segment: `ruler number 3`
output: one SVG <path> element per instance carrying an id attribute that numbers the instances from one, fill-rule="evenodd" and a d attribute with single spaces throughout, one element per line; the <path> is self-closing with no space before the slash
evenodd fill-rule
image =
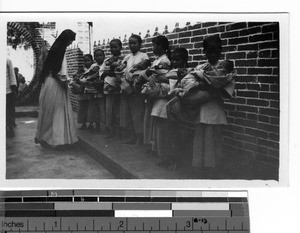
<path id="1" fill-rule="evenodd" d="M 191 221 L 187 221 L 186 223 L 186 227 L 189 228 L 191 227 Z"/>

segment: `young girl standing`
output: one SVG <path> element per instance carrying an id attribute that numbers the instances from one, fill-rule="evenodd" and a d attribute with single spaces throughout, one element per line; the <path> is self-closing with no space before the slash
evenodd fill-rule
<path id="1" fill-rule="evenodd" d="M 223 103 L 225 99 L 230 99 L 234 92 L 235 84 L 234 78 L 230 82 L 223 87 L 219 88 L 209 87 L 208 91 L 206 91 L 206 102 L 199 105 L 200 109 L 195 128 L 195 133 L 193 147 L 193 158 L 192 165 L 198 168 L 205 173 L 210 173 L 212 169 L 220 165 L 221 155 L 220 151 L 221 143 L 221 125 L 226 125 L 227 121 L 225 111 L 223 107 Z M 199 66 L 194 70 L 199 71 L 204 71 L 211 70 L 218 66 L 220 57 L 221 57 L 222 45 L 221 40 L 218 35 L 207 36 L 203 41 L 204 52 L 209 62 Z"/>
<path id="2" fill-rule="evenodd" d="M 126 143 L 135 143 L 137 147 L 143 144 L 143 128 L 144 106 L 144 97 L 138 92 L 129 93 L 124 92 L 121 94 L 120 125 L 129 131 L 129 136 L 125 142 Z M 134 77 L 136 72 L 146 69 L 151 63 L 147 54 L 140 51 L 142 40 L 140 36 L 135 34 L 132 34 L 129 39 L 129 48 L 131 53 L 126 56 L 123 61 L 126 65 L 125 71 L 123 77 L 123 82 L 128 82 L 130 85 L 132 90 L 135 90 L 132 86 Z"/>
<path id="3" fill-rule="evenodd" d="M 83 93 L 78 95 L 78 105 L 77 120 L 78 124 L 81 124 L 81 127 L 78 129 L 86 129 L 87 127 L 88 118 L 89 104 L 89 94 L 85 93 Z M 78 80 L 79 85 L 83 86 L 83 90 L 85 88 L 86 82 L 87 80 L 86 75 L 93 67 L 93 59 L 92 55 L 88 54 L 86 54 L 83 56 L 84 66 L 84 72 Z"/>
<path id="4" fill-rule="evenodd" d="M 176 123 L 167 119 L 167 115 L 166 106 L 168 102 L 168 97 L 155 100 L 151 114 L 154 118 L 154 130 L 153 137 L 154 145 L 161 160 L 158 164 L 159 165 L 168 169 L 172 170 L 176 170 L 178 166 L 179 160 L 176 147 L 177 141 L 178 127 Z M 164 77 L 161 81 L 167 80 L 170 84 L 179 78 L 178 74 L 181 69 L 186 69 L 188 66 L 188 51 L 184 48 L 176 48 L 172 53 L 171 58 L 172 68 Z"/>
<path id="5" fill-rule="evenodd" d="M 106 95 L 106 125 L 109 130 L 109 133 L 108 138 L 114 137 L 115 136 L 120 137 L 120 92 L 111 92 Z M 106 78 L 111 77 L 109 80 L 115 80 L 116 78 L 114 73 L 114 69 L 120 65 L 122 60 L 123 60 L 123 56 L 121 56 L 122 44 L 122 42 L 118 39 L 114 39 L 110 41 L 110 51 L 112 55 L 111 57 L 104 61 L 105 65 L 104 71 L 105 70 L 107 70 L 103 72 L 102 77 L 106 76 Z M 106 71 L 108 72 L 106 75 Z"/>
<path id="6" fill-rule="evenodd" d="M 171 63 L 169 59 L 170 55 L 169 43 L 168 39 L 164 36 L 160 35 L 152 39 L 152 46 L 153 52 L 156 57 L 151 66 L 152 67 L 145 72 L 149 77 L 149 84 L 152 85 L 156 82 L 159 83 L 169 83 L 168 79 L 163 75 L 161 75 L 166 73 L 170 70 Z M 159 139 L 163 135 L 159 133 L 163 131 L 161 129 L 163 126 L 159 120 L 157 120 L 158 116 L 159 116 L 161 107 L 165 102 L 159 99 L 157 100 L 147 98 L 145 113 L 144 124 L 144 140 L 145 144 L 151 144 L 153 145 L 152 149 L 157 152 L 159 156 L 164 153 L 164 151 L 156 150 L 157 145 L 156 140 L 160 140 Z M 154 74 L 152 70 L 159 70 L 160 76 L 159 74 Z"/>

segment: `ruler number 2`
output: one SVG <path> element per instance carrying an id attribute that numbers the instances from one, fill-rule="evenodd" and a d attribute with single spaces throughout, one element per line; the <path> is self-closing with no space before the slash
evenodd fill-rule
<path id="1" fill-rule="evenodd" d="M 124 226 L 124 221 L 120 221 L 119 224 L 119 228 L 125 227 Z"/>

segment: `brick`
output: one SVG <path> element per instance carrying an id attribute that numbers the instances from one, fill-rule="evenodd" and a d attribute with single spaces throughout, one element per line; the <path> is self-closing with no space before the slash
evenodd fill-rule
<path id="1" fill-rule="evenodd" d="M 258 145 L 266 146 L 274 149 L 279 149 L 279 143 L 274 141 L 264 139 L 258 138 L 257 141 Z"/>
<path id="2" fill-rule="evenodd" d="M 247 113 L 247 119 L 253 120 L 257 121 L 258 115 L 256 114 L 251 113 Z"/>
<path id="3" fill-rule="evenodd" d="M 196 55 L 200 54 L 200 53 L 199 49 L 191 49 L 187 52 L 191 55 L 198 54 Z"/>
<path id="4" fill-rule="evenodd" d="M 251 66 L 256 66 L 257 64 L 257 60 L 255 59 L 242 59 L 240 60 L 235 60 L 235 66 L 239 67 L 240 65 L 240 67 Z"/>
<path id="5" fill-rule="evenodd" d="M 246 118 L 246 113 L 242 112 L 234 111 L 229 111 L 228 114 L 230 116 L 244 118 Z"/>
<path id="6" fill-rule="evenodd" d="M 222 38 L 227 38 L 238 37 L 239 36 L 239 32 L 237 31 L 229 31 L 231 32 L 226 32 L 221 34 L 221 38 L 224 39 Z"/>
<path id="7" fill-rule="evenodd" d="M 273 32 L 278 32 L 279 30 L 279 23 L 273 23 L 275 24 L 267 25 L 263 26 L 262 29 L 262 33 Z"/>
<path id="8" fill-rule="evenodd" d="M 275 141 L 277 141 L 278 143 L 279 139 L 279 134 L 273 133 L 269 133 L 269 136 L 270 140 Z"/>
<path id="9" fill-rule="evenodd" d="M 229 124 L 233 124 L 234 122 L 234 118 L 232 117 L 228 117 L 228 114 L 226 113 L 227 117 L 227 121 Z M 226 109 L 224 110 L 226 111 Z"/>
<path id="10" fill-rule="evenodd" d="M 253 58 L 257 58 L 258 57 L 258 53 L 256 52 L 247 52 L 247 57 L 248 59 Z"/>
<path id="11" fill-rule="evenodd" d="M 261 106 L 265 106 L 265 107 L 269 106 L 269 101 L 257 99 L 247 99 L 247 105 Z"/>
<path id="12" fill-rule="evenodd" d="M 279 109 L 280 105 L 279 101 L 270 101 L 270 107 L 273 108 Z"/>
<path id="13" fill-rule="evenodd" d="M 248 43 L 249 39 L 248 41 L 248 37 L 239 37 L 237 38 L 233 38 L 228 40 L 228 44 L 232 45 L 233 44 L 241 44 Z"/>
<path id="14" fill-rule="evenodd" d="M 261 34 L 257 35 L 249 36 L 249 42 L 256 42 L 272 40 L 273 38 L 273 37 L 272 33 L 269 33 L 265 34 Z"/>
<path id="15" fill-rule="evenodd" d="M 260 138 L 268 138 L 268 133 L 264 131 L 256 129 L 249 128 L 245 128 L 245 134 L 246 134 Z"/>
<path id="16" fill-rule="evenodd" d="M 243 134 L 234 133 L 234 138 L 236 138 L 236 139 L 251 143 L 256 143 L 256 137 Z"/>
<path id="17" fill-rule="evenodd" d="M 262 67 L 267 66 L 277 66 L 278 68 L 279 64 L 279 60 L 277 59 L 259 59 L 258 62 L 258 66 Z"/>
<path id="18" fill-rule="evenodd" d="M 197 29 L 199 30 L 192 31 L 192 36 L 202 35 L 206 35 L 207 33 L 207 29 Z"/>
<path id="19" fill-rule="evenodd" d="M 247 68 L 237 67 L 235 69 L 237 72 L 238 76 L 240 75 L 244 75 L 247 74 Z M 235 77 L 236 79 L 237 77 L 237 76 Z"/>
<path id="20" fill-rule="evenodd" d="M 236 51 L 237 50 L 237 46 L 233 45 L 229 45 L 231 46 L 223 46 L 222 50 L 224 53 L 229 52 Z"/>
<path id="21" fill-rule="evenodd" d="M 277 49 L 273 50 L 271 52 L 271 57 L 274 58 L 278 58 L 279 57 L 279 53 Z"/>
<path id="22" fill-rule="evenodd" d="M 244 133 L 245 132 L 244 129 L 245 131 L 244 127 L 231 124 L 227 126 L 230 130 L 230 131 L 240 133 Z"/>
<path id="23" fill-rule="evenodd" d="M 241 22 L 239 23 L 234 23 L 226 26 L 226 31 L 228 31 L 240 29 L 246 28 L 247 24 L 245 22 Z"/>
<path id="24" fill-rule="evenodd" d="M 259 92 L 259 98 L 271 100 L 279 100 L 279 94 L 277 93 L 263 92 Z"/>
<path id="25" fill-rule="evenodd" d="M 280 113 L 279 110 L 275 109 L 267 108 L 259 108 L 259 113 L 263 115 L 267 115 L 273 117 L 279 117 Z M 271 123 L 271 120 L 270 121 Z"/>
<path id="26" fill-rule="evenodd" d="M 236 89 L 240 90 L 245 89 L 247 89 L 247 85 L 244 83 L 236 83 L 235 88 Z"/>
<path id="27" fill-rule="evenodd" d="M 268 42 L 265 42 L 259 43 L 259 50 L 268 49 L 274 49 L 272 48 L 277 49 L 279 48 L 279 42 L 277 41 L 272 41 Z"/>
<path id="28" fill-rule="evenodd" d="M 242 98 L 236 97 L 238 98 L 233 98 L 229 101 L 232 103 L 239 104 L 245 104 L 246 102 L 246 98 Z"/>
<path id="29" fill-rule="evenodd" d="M 244 52 L 235 52 L 231 53 L 227 53 L 226 55 L 226 59 L 241 59 L 246 58 L 246 53 Z"/>
<path id="30" fill-rule="evenodd" d="M 279 75 L 279 69 L 280 68 L 277 67 L 273 68 L 272 75 Z M 278 64 L 278 66 L 279 66 L 279 65 Z"/>
<path id="31" fill-rule="evenodd" d="M 250 90 L 257 90 L 257 91 L 261 89 L 261 85 L 260 85 L 256 83 L 255 84 L 247 83 L 247 89 Z"/>
<path id="32" fill-rule="evenodd" d="M 223 130 L 223 134 L 225 137 L 234 138 L 234 135 L 236 135 L 232 132 L 227 130 Z"/>
<path id="33" fill-rule="evenodd" d="M 273 35 L 273 40 L 279 40 L 279 32 L 274 32 Z"/>
<path id="34" fill-rule="evenodd" d="M 252 128 L 257 128 L 257 122 L 252 120 L 241 119 L 237 118 L 236 120 L 235 118 L 235 124 L 244 126 Z"/>
<path id="35" fill-rule="evenodd" d="M 280 120 L 279 117 L 270 117 L 270 123 L 275 125 L 279 125 L 280 124 Z"/>
<path id="36" fill-rule="evenodd" d="M 256 144 L 249 143 L 245 142 L 244 144 L 244 148 L 249 150 L 254 151 L 259 153 L 268 154 L 268 149 L 267 147 L 259 146 Z"/>
<path id="37" fill-rule="evenodd" d="M 258 82 L 262 83 L 277 84 L 279 83 L 279 77 L 277 76 L 258 76 Z"/>
<path id="38" fill-rule="evenodd" d="M 248 68 L 248 74 L 272 74 L 272 68 Z"/>
<path id="39" fill-rule="evenodd" d="M 179 39 L 178 42 L 179 44 L 190 43 L 190 38 L 185 38 L 183 39 Z"/>
<path id="40" fill-rule="evenodd" d="M 211 33 L 224 32 L 225 30 L 225 26 L 215 26 L 217 27 L 212 27 L 208 28 L 208 33 L 211 34 Z"/>
<path id="41" fill-rule="evenodd" d="M 274 156 L 279 158 L 279 150 L 277 150 L 269 148 L 268 151 L 269 149 L 268 153 L 269 155 Z"/>
<path id="42" fill-rule="evenodd" d="M 202 36 L 197 36 L 195 37 L 191 37 L 191 42 L 201 42 L 202 44 L 204 37 Z"/>
<path id="43" fill-rule="evenodd" d="M 271 56 L 271 51 L 269 50 L 263 50 L 259 52 L 259 57 L 262 58 L 270 58 Z"/>
<path id="44" fill-rule="evenodd" d="M 258 92 L 254 91 L 238 91 L 237 94 L 237 96 L 246 97 L 256 97 L 257 99 L 258 95 Z"/>
<path id="45" fill-rule="evenodd" d="M 235 105 L 230 103 L 224 103 L 224 106 L 226 110 L 231 110 L 231 111 L 235 110 Z"/>
<path id="46" fill-rule="evenodd" d="M 263 123 L 258 123 L 258 128 L 266 131 L 275 133 L 279 133 L 279 129 L 278 125 L 275 125 Z"/>
<path id="47" fill-rule="evenodd" d="M 191 37 L 192 33 L 191 31 L 186 31 L 188 32 L 179 33 L 179 38 L 186 37 Z"/>
<path id="48" fill-rule="evenodd" d="M 203 47 L 203 43 L 201 42 L 199 43 L 194 43 L 194 48 L 202 48 Z"/>
<path id="49" fill-rule="evenodd" d="M 179 47 L 184 47 L 182 48 L 190 49 L 194 48 L 193 44 L 189 43 L 188 44 L 184 44 L 180 43 Z"/>
<path id="50" fill-rule="evenodd" d="M 203 24 L 202 22 L 202 27 L 210 27 L 218 25 L 217 24 L 217 22 L 204 22 Z"/>
<path id="51" fill-rule="evenodd" d="M 240 75 L 240 74 L 235 78 L 236 80 L 236 82 L 249 82 L 247 83 L 251 82 L 255 82 L 257 81 L 257 77 L 255 76 L 248 76 Z"/>
<path id="52" fill-rule="evenodd" d="M 266 22 L 248 22 L 248 26 L 249 28 L 254 27 L 261 26 L 266 24 Z"/>
<path id="53" fill-rule="evenodd" d="M 244 142 L 242 141 L 237 140 L 230 138 L 224 138 L 224 143 L 225 143 L 237 146 L 238 147 L 243 148 L 244 144 Z"/>
<path id="54" fill-rule="evenodd" d="M 180 36 L 179 35 L 178 33 L 173 33 L 165 35 L 168 39 L 169 40 L 176 39 Z"/>
<path id="55" fill-rule="evenodd" d="M 270 117 L 269 116 L 259 115 L 258 116 L 258 120 L 259 122 L 270 123 Z"/>
<path id="56" fill-rule="evenodd" d="M 277 84 L 271 84 L 270 87 L 270 91 L 275 92 L 279 92 L 279 85 Z"/>
<path id="57" fill-rule="evenodd" d="M 254 43 L 250 44 L 238 45 L 238 51 L 243 51 L 254 50 L 258 50 L 258 44 L 252 44 Z"/>
<path id="58" fill-rule="evenodd" d="M 256 113 L 258 112 L 258 108 L 257 107 L 249 106 L 237 105 L 237 111 L 246 112 L 251 112 Z"/>
<path id="59" fill-rule="evenodd" d="M 254 28 L 245 29 L 240 31 L 240 35 L 242 36 L 254 34 L 262 32 L 261 31 L 261 27 L 252 27 Z"/>
<path id="60" fill-rule="evenodd" d="M 205 60 L 205 56 L 201 55 L 194 55 L 192 56 L 194 61 Z"/>

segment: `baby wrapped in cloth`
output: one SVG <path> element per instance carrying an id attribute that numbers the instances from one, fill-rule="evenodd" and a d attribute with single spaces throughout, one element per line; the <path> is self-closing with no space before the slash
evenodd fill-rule
<path id="1" fill-rule="evenodd" d="M 171 99 L 167 105 L 167 112 L 168 118 L 174 121 L 181 121 L 194 123 L 196 118 L 199 113 L 199 105 L 205 101 L 206 92 L 210 89 L 220 90 L 228 83 L 233 80 L 236 73 L 234 69 L 233 62 L 228 60 L 223 60 L 218 63 L 217 66 L 213 67 L 212 66 L 206 70 L 198 70 L 192 71 L 186 75 L 180 80 L 179 79 L 174 89 L 168 94 L 175 97 Z"/>

